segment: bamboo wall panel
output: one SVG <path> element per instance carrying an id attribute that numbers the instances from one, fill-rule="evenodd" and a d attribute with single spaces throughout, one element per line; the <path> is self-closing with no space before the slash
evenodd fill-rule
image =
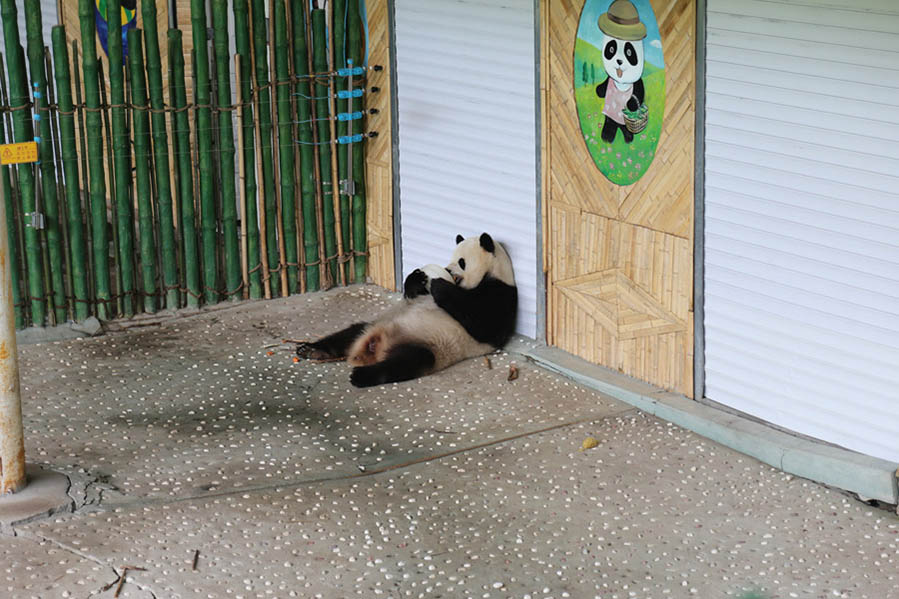
<path id="1" fill-rule="evenodd" d="M 379 131 L 379 136 L 367 141 L 366 155 L 367 213 L 367 225 L 369 260 L 368 269 L 369 275 L 374 283 L 391 290 L 396 290 L 393 236 L 393 212 L 392 189 L 393 174 L 392 167 L 390 74 L 389 45 L 389 20 L 387 0 L 376 0 L 367 2 L 367 13 L 369 32 L 369 65 L 383 65 L 383 71 L 369 72 L 369 87 L 380 87 L 379 93 L 366 95 L 367 109 L 375 108 L 379 111 L 377 115 L 369 117 L 370 128 Z"/>
<path id="2" fill-rule="evenodd" d="M 652 3 L 660 28 L 666 64 L 666 101 L 663 127 L 654 162 L 640 180 L 629 186 L 615 186 L 600 173 L 587 150 L 581 132 L 572 88 L 573 48 L 583 1 L 563 2 L 543 0 L 541 12 L 546 33 L 542 59 L 547 113 L 544 154 L 547 236 L 545 240 L 549 306 L 547 341 L 583 358 L 670 390 L 692 395 L 693 269 L 692 265 L 695 54 L 695 7 L 689 0 L 657 0 Z"/>

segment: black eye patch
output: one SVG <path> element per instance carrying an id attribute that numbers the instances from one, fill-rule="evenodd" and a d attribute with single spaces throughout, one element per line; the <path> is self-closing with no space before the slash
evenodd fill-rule
<path id="1" fill-rule="evenodd" d="M 625 55 L 629 63 L 635 67 L 638 63 L 638 59 L 636 51 L 634 47 L 630 42 L 626 42 L 624 49 Z"/>
<path id="2" fill-rule="evenodd" d="M 464 258 L 460 258 L 458 261 L 458 263 L 461 269 L 465 270 L 466 264 Z"/>
<path id="3" fill-rule="evenodd" d="M 604 55 L 607 60 L 611 60 L 615 55 L 617 51 L 617 42 L 614 40 L 610 40 L 606 45 L 604 51 Z"/>

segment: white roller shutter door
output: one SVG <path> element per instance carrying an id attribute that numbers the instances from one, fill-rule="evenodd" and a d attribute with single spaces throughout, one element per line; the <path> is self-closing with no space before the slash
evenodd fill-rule
<path id="1" fill-rule="evenodd" d="M 532 0 L 395 0 L 396 27 L 399 176 L 403 276 L 425 263 L 447 264 L 457 234 L 470 235 L 488 231 L 504 244 L 512 257 L 519 293 L 518 331 L 533 338 L 536 334 L 537 232 L 536 197 L 535 84 L 534 9 Z"/>
<path id="2" fill-rule="evenodd" d="M 41 13 L 44 45 L 51 49 L 52 54 L 51 37 L 52 28 L 58 24 L 57 0 L 41 0 Z M 26 64 L 27 62 L 27 35 L 24 10 L 24 2 L 16 2 L 17 18 L 19 26 L 19 39 L 23 50 L 26 54 Z M 0 50 L 5 54 L 5 37 L 0 27 Z M 6 68 L 6 59 L 4 56 L 4 68 Z"/>
<path id="3" fill-rule="evenodd" d="M 797 432 L 884 459 L 899 461 L 899 4 L 891 0 L 821 1 L 708 0 L 705 190 L 705 338 L 706 397 Z"/>

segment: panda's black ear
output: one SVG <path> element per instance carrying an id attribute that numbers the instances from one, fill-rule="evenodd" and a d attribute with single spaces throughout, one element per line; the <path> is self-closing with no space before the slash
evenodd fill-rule
<path id="1" fill-rule="evenodd" d="M 460 234 L 459 233 L 456 237 L 456 242 L 457 244 L 461 243 L 464 239 L 464 237 Z"/>
<path id="2" fill-rule="evenodd" d="M 490 235 L 485 232 L 480 237 L 480 244 L 482 248 L 486 251 L 490 253 L 494 253 L 495 249 L 495 245 L 493 240 Z"/>

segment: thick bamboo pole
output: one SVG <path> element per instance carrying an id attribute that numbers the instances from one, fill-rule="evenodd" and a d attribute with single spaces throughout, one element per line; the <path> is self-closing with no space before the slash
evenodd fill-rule
<path id="1" fill-rule="evenodd" d="M 75 93 L 74 104 L 77 117 L 79 171 L 81 184 L 79 195 L 86 234 L 85 240 L 86 252 L 84 263 L 87 278 L 88 312 L 92 309 L 96 312 L 96 279 L 93 266 L 93 261 L 90 254 L 93 242 L 92 226 L 90 212 L 90 192 L 85 117 L 85 105 L 83 101 L 83 87 L 81 81 L 82 73 L 79 61 L 80 52 L 78 42 L 73 40 L 71 44 L 72 51 L 71 55 L 73 82 Z"/>
<path id="2" fill-rule="evenodd" d="M 263 200 L 260 204 L 260 215 L 264 221 L 264 232 L 265 238 L 263 246 L 268 265 L 263 276 L 269 280 L 272 295 L 277 296 L 279 292 L 279 279 L 271 276 L 271 272 L 277 268 L 278 260 L 278 252 L 276 234 L 276 218 L 275 181 L 272 133 L 271 91 L 269 87 L 269 68 L 266 50 L 266 32 L 263 0 L 251 0 L 250 9 L 253 66 L 256 78 L 257 126 L 257 144 L 261 158 Z M 262 233 L 263 223 L 259 223 Z"/>
<path id="3" fill-rule="evenodd" d="M 75 321 L 83 321 L 89 315 L 87 276 L 85 269 L 86 261 L 86 251 L 83 232 L 77 147 L 76 143 L 74 109 L 72 98 L 68 51 L 64 26 L 55 26 L 51 33 L 53 47 L 59 114 L 61 152 L 64 171 L 68 218 L 68 234 L 71 257 L 70 261 Z"/>
<path id="4" fill-rule="evenodd" d="M 234 173 L 235 169 L 235 152 L 231 105 L 232 101 L 231 92 L 227 0 L 212 0 L 212 14 L 214 34 L 214 48 L 218 89 L 218 106 L 228 108 L 219 112 L 219 155 L 222 184 L 222 229 L 224 237 L 225 283 L 228 298 L 239 300 L 242 284 L 237 227 L 237 203 Z"/>
<path id="5" fill-rule="evenodd" d="M 239 205 L 240 209 L 239 216 L 242 225 L 240 231 L 240 249 L 242 285 L 242 299 L 248 299 L 250 291 L 248 264 L 247 209 L 247 196 L 245 192 L 246 169 L 245 162 L 242 156 L 238 162 L 238 179 Z M 238 110 L 237 143 L 238 149 L 244 148 L 244 133 L 245 126 L 243 110 Z M 235 83 L 238 90 L 242 89 L 242 69 L 241 58 L 240 54 L 234 54 L 235 68 Z"/>
<path id="6" fill-rule="evenodd" d="M 276 219 L 281 294 L 284 298 L 289 294 L 287 276 L 286 253 L 282 215 L 282 209 L 281 188 L 279 184 L 274 187 L 275 195 Z M 273 90 L 272 95 L 271 114 L 273 126 L 273 149 L 278 149 L 273 154 L 276 177 L 280 178 L 281 173 L 280 138 L 280 130 L 277 111 L 278 106 L 277 97 L 277 88 Z M 270 0 L 269 37 L 270 65 L 274 72 L 276 68 L 276 37 L 275 0 Z M 272 79 L 274 88 L 276 75 Z"/>
<path id="7" fill-rule="evenodd" d="M 331 154 L 331 178 L 334 183 L 332 197 L 333 209 L 336 221 L 335 228 L 337 249 L 339 247 L 338 272 L 341 285 L 346 285 L 347 277 L 347 265 L 345 261 L 346 252 L 344 244 L 348 239 L 344 237 L 341 204 L 345 198 L 340 185 L 341 178 L 339 174 L 338 159 L 339 149 L 335 146 Z M 335 68 L 335 42 L 333 36 L 329 43 L 328 64 L 328 71 L 332 73 L 328 78 L 328 115 L 329 137 L 333 140 L 337 140 L 336 129 L 337 110 L 336 105 Z M 328 30 L 334 35 L 334 27 L 333 23 L 335 14 L 332 9 L 332 22 L 328 24 Z"/>
<path id="8" fill-rule="evenodd" d="M 23 328 L 25 320 L 24 307 L 21 303 L 21 291 L 20 287 L 21 279 L 19 267 L 21 257 L 18 247 L 19 228 L 17 224 L 12 186 L 11 166 L 3 166 L 0 170 L 0 176 L 4 201 L 6 228 L 8 240 L 9 272 L 10 271 L 14 312 L 14 325 L 16 329 Z M 3 115 L 0 125 L 0 144 L 6 144 L 6 116 Z M 5 82 L 6 76 L 2 52 L 0 55 L 0 82 Z M 0 94 L 0 104 L 6 104 L 5 84 L 2 84 L 3 90 Z"/>
<path id="9" fill-rule="evenodd" d="M 130 317 L 134 312 L 134 289 L 133 256 L 134 252 L 132 207 L 129 191 L 130 166 L 129 161 L 131 149 L 126 127 L 124 80 L 123 65 L 123 50 L 120 13 L 121 13 L 121 0 L 107 0 L 107 21 L 108 29 L 107 50 L 108 58 L 113 160 L 115 170 L 114 189 L 117 222 L 119 267 L 121 279 L 119 286 L 122 304 L 123 316 Z"/>
<path id="10" fill-rule="evenodd" d="M 354 282 L 360 283 L 365 281 L 367 268 L 366 192 L 365 183 L 365 159 L 364 142 L 358 142 L 353 145 L 351 170 L 353 174 L 355 194 L 352 199 L 354 270 Z M 358 0 L 349 0 L 349 10 L 347 30 L 348 58 L 353 61 L 353 65 L 360 66 L 364 65 L 363 41 L 363 26 L 361 16 L 362 1 Z M 361 119 L 351 120 L 350 134 L 355 135 L 364 132 L 364 121 Z M 360 112 L 363 108 L 363 98 L 354 98 L 352 104 L 352 112 Z"/>
<path id="11" fill-rule="evenodd" d="M 10 107 L 12 114 L 14 137 L 15 142 L 33 141 L 33 133 L 29 97 L 28 81 L 25 71 L 24 56 L 20 43 L 15 0 L 0 0 L 0 15 L 2 19 L 9 81 Z M 31 318 L 33 326 L 43 326 L 45 319 L 44 290 L 39 236 L 36 228 L 27 225 L 24 232 L 28 273 L 28 290 L 31 308 Z M 23 212 L 26 214 L 35 212 L 35 183 L 34 172 L 30 164 L 17 168 L 18 180 Z"/>
<path id="12" fill-rule="evenodd" d="M 316 147 L 319 151 L 320 173 L 323 200 L 322 204 L 325 253 L 331 280 L 337 280 L 337 248 L 335 236 L 335 218 L 333 200 L 336 185 L 332 184 L 331 163 L 332 141 L 330 137 L 330 127 L 327 119 L 329 87 L 323 75 L 315 78 L 315 113 L 312 117 L 317 118 L 319 143 Z M 311 12 L 313 39 L 313 68 L 316 73 L 325 73 L 328 68 L 327 54 L 326 15 L 324 9 L 316 9 Z"/>
<path id="13" fill-rule="evenodd" d="M 263 261 L 260 257 L 258 216 L 256 203 L 257 185 L 255 165 L 254 134 L 252 79 L 253 75 L 249 33 L 250 29 L 247 0 L 234 0 L 233 9 L 236 51 L 239 57 L 240 69 L 238 83 L 243 142 L 239 144 L 242 150 L 242 160 L 241 164 L 244 169 L 244 202 L 246 215 L 241 221 L 242 233 L 246 238 L 246 253 L 249 287 L 249 298 L 260 299 L 263 295 L 261 267 Z"/>
<path id="14" fill-rule="evenodd" d="M 141 4 L 149 98 L 151 109 L 151 122 L 158 203 L 163 280 L 167 308 L 174 309 L 178 307 L 179 299 L 173 205 L 169 161 L 169 147 L 166 123 L 161 60 L 156 19 L 157 13 L 156 0 L 142 0 Z"/>
<path id="15" fill-rule="evenodd" d="M 0 347 L 2 351 L 0 355 L 0 495 L 17 492 L 26 485 L 24 437 L 22 417 L 16 335 L 15 330 L 12 288 L 11 261 L 5 258 L 10 255 L 9 235 L 0 232 Z M 5 188 L 0 187 L 0 223 L 7 223 Z"/>
<path id="16" fill-rule="evenodd" d="M 145 311 L 151 313 L 156 312 L 156 256 L 154 238 L 154 222 L 151 203 L 150 159 L 151 155 L 148 106 L 141 34 L 140 29 L 131 29 L 127 34 L 131 75 L 131 98 L 133 118 L 134 151 L 139 229 L 140 237 L 140 255 Z"/>
<path id="17" fill-rule="evenodd" d="M 196 132 L 199 167 L 199 183 L 201 218 L 201 238 L 204 298 L 207 304 L 218 302 L 216 267 L 216 224 L 215 220 L 214 173 L 212 149 L 212 126 L 206 9 L 205 0 L 191 0 L 191 15 L 193 48 L 195 53 L 196 107 Z"/>
<path id="18" fill-rule="evenodd" d="M 274 37 L 275 71 L 278 84 L 276 88 L 280 175 L 281 219 L 283 235 L 280 241 L 280 250 L 283 254 L 283 266 L 286 266 L 287 291 L 292 294 L 297 292 L 298 285 L 297 230 L 295 214 L 295 158 L 289 84 L 290 80 L 287 21 L 284 0 L 273 0 L 274 8 L 273 12 L 275 33 Z"/>
<path id="19" fill-rule="evenodd" d="M 85 114 L 89 176 L 92 243 L 91 247 L 94 267 L 96 296 L 96 316 L 102 320 L 109 317 L 110 279 L 108 253 L 109 240 L 107 228 L 106 205 L 106 179 L 103 147 L 99 89 L 99 68 L 95 42 L 95 26 L 94 5 L 91 0 L 79 0 L 79 12 L 82 40 L 86 40 L 82 52 L 82 66 L 84 78 L 85 102 Z"/>
<path id="20" fill-rule="evenodd" d="M 302 210 L 304 261 L 306 265 L 306 282 L 308 291 L 317 291 L 321 286 L 319 264 L 316 263 L 319 256 L 319 228 L 316 221 L 316 203 L 320 204 L 319 190 L 316 184 L 315 172 L 318 166 L 315 157 L 313 129 L 311 119 L 312 85 L 309 79 L 308 30 L 306 14 L 309 5 L 303 0 L 292 0 L 291 5 L 294 28 L 291 38 L 293 42 L 295 73 L 298 79 L 296 100 L 300 162 L 300 183 Z M 302 2 L 308 6 L 305 12 L 301 7 Z"/>
<path id="21" fill-rule="evenodd" d="M 41 109 L 35 112 L 40 119 L 39 131 L 34 132 L 42 138 L 39 144 L 42 201 L 45 220 L 45 231 L 49 260 L 50 280 L 44 282 L 50 285 L 50 291 L 54 308 L 55 322 L 61 323 L 66 321 L 64 270 L 64 259 L 61 238 L 57 191 L 56 170 L 51 131 L 51 118 L 47 99 L 47 83 L 45 73 L 45 62 L 40 0 L 25 0 L 24 7 L 27 37 L 27 50 L 30 74 L 34 92 Z"/>
<path id="22" fill-rule="evenodd" d="M 198 307 L 201 294 L 200 277 L 198 262 L 197 242 L 194 219 L 194 196 L 191 169 L 190 128 L 187 107 L 182 39 L 182 31 L 172 28 L 168 32 L 168 51 L 172 75 L 173 105 L 175 117 L 173 135 L 176 145 L 175 153 L 177 166 L 179 173 L 179 205 L 181 213 L 181 231 L 183 247 L 185 284 L 187 291 L 187 306 Z"/>
<path id="23" fill-rule="evenodd" d="M 334 0 L 332 9 L 333 33 L 333 42 L 331 54 L 332 59 L 333 71 L 347 67 L 346 32 L 349 0 Z M 344 256 L 350 256 L 351 239 L 350 222 L 350 197 L 338 184 L 341 244 L 341 251 Z M 331 80 L 334 90 L 331 101 L 334 113 L 345 113 L 350 111 L 351 99 L 338 99 L 335 92 L 347 89 L 347 78 L 335 76 Z M 347 152 L 334 148 L 337 162 L 337 178 L 338 182 L 347 180 Z M 339 138 L 347 135 L 349 122 L 338 120 L 334 125 L 336 129 L 335 137 Z M 349 263 L 344 263 L 342 276 L 346 276 L 349 267 Z"/>
<path id="24" fill-rule="evenodd" d="M 123 296 L 121 288 L 122 277 L 121 272 L 121 263 L 117 256 L 119 246 L 118 211 L 114 195 L 115 185 L 115 160 L 108 162 L 108 168 L 106 172 L 105 189 L 109 190 L 110 199 L 107 208 L 111 218 L 112 247 L 116 258 L 114 263 L 115 275 L 111 291 L 116 305 L 115 314 L 123 315 Z M 107 156 L 113 152 L 112 129 L 110 122 L 110 113 L 106 83 L 102 60 L 98 58 L 99 101 L 102 108 L 101 112 L 102 118 L 103 134 L 105 142 L 105 155 Z"/>

